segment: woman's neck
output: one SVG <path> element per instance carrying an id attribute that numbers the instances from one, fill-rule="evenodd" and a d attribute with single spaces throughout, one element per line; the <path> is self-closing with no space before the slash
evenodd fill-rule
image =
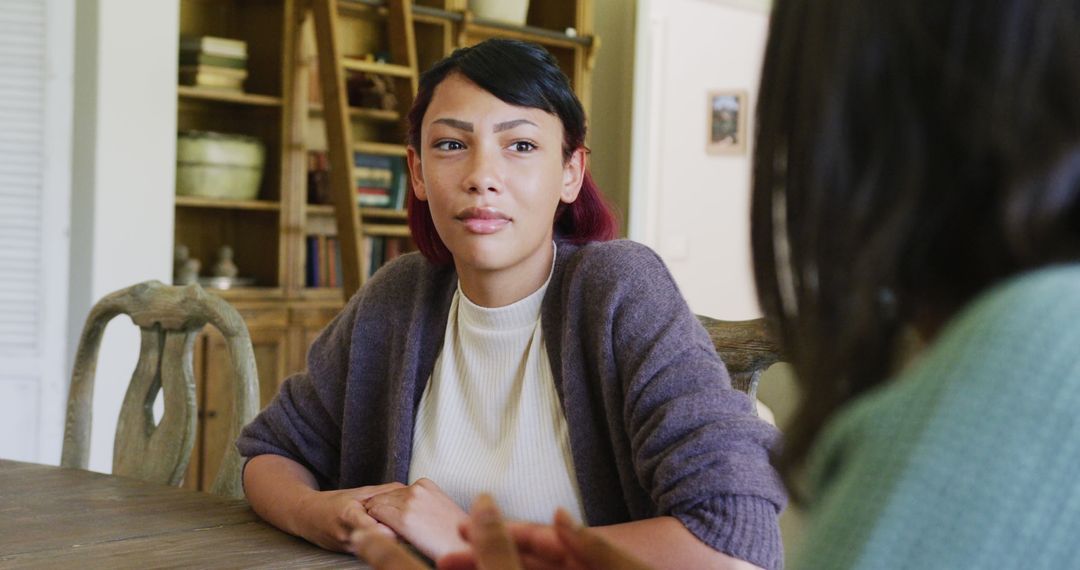
<path id="1" fill-rule="evenodd" d="M 549 278 L 555 253 L 553 243 L 547 255 L 527 258 L 517 265 L 495 270 L 487 270 L 467 267 L 455 262 L 461 290 L 471 302 L 482 307 L 493 308 L 506 306 L 521 300 L 538 290 Z"/>

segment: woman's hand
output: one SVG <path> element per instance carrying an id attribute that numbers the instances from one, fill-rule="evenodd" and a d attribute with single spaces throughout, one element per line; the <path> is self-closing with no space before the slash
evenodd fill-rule
<path id="1" fill-rule="evenodd" d="M 349 536 L 356 530 L 368 530 L 380 533 L 391 538 L 395 536 L 393 531 L 370 516 L 364 507 L 363 502 L 372 497 L 406 488 L 403 484 L 395 482 L 381 485 L 330 491 L 314 491 L 304 496 L 297 506 L 293 528 L 288 530 L 321 547 L 331 550 L 349 552 Z"/>
<path id="2" fill-rule="evenodd" d="M 457 532 L 458 526 L 468 519 L 468 515 L 431 480 L 423 478 L 408 486 L 374 495 L 364 501 L 362 505 L 368 515 L 411 543 L 415 548 L 433 560 L 455 551 L 464 550 L 469 547 Z"/>

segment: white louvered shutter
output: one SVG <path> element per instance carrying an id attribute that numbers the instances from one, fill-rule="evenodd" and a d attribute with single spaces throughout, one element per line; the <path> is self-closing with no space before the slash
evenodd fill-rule
<path id="1" fill-rule="evenodd" d="M 0 458 L 53 462 L 58 458 L 66 385 L 64 369 L 68 239 L 66 235 L 70 210 L 71 86 L 74 4 L 71 0 L 0 0 Z"/>
<path id="2" fill-rule="evenodd" d="M 41 302 L 38 283 L 41 276 L 42 236 L 42 188 L 44 124 L 45 4 L 43 0 L 3 0 L 0 4 L 0 143 L 0 355 L 8 357 L 35 357 L 38 351 Z"/>

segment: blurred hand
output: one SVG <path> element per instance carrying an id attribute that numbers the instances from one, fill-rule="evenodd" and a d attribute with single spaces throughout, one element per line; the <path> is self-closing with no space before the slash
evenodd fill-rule
<path id="1" fill-rule="evenodd" d="M 505 525 L 507 535 L 518 555 L 521 568 L 525 570 L 554 570 L 558 569 L 577 570 L 646 570 L 648 566 L 612 545 L 594 531 L 580 526 L 564 509 L 558 509 L 552 526 L 527 523 L 512 523 Z M 472 550 L 452 553 L 438 560 L 439 570 L 475 570 L 483 567 L 478 562 L 487 547 L 482 547 L 475 538 L 476 526 L 470 523 L 461 526 L 461 534 L 473 546 Z"/>
<path id="2" fill-rule="evenodd" d="M 521 570 L 515 546 L 496 506 L 488 495 L 480 495 L 473 504 L 471 511 L 464 524 L 476 550 L 475 555 L 469 557 L 471 568 L 482 570 Z M 420 570 L 428 567 L 411 554 L 397 541 L 374 529 L 356 531 L 352 536 L 352 551 L 376 570 Z"/>
<path id="3" fill-rule="evenodd" d="M 392 538 L 395 534 L 390 528 L 380 523 L 369 515 L 363 505 L 363 501 L 380 494 L 400 489 L 405 486 L 397 482 L 380 485 L 340 490 L 315 492 L 298 505 L 296 530 L 299 536 L 323 548 L 338 551 L 349 551 L 351 533 L 357 530 L 370 530 Z"/>
<path id="4" fill-rule="evenodd" d="M 568 553 L 567 560 L 576 567 L 599 570 L 604 569 L 629 570 L 648 570 L 647 565 L 609 543 L 597 533 L 578 524 L 565 510 L 560 508 L 556 513 L 554 521 L 554 529 Z"/>
<path id="5" fill-rule="evenodd" d="M 371 496 L 362 503 L 368 515 L 410 543 L 418 550 L 433 560 L 452 552 L 467 549 L 468 545 L 458 534 L 458 526 L 470 517 L 432 481 L 425 478 L 417 481 L 411 485 Z"/>
<path id="6" fill-rule="evenodd" d="M 473 547 L 469 551 L 452 553 L 438 560 L 439 570 L 533 570 L 562 568 L 594 570 L 648 570 L 647 566 L 613 546 L 593 531 L 580 526 L 562 509 L 557 510 L 553 526 L 520 523 L 506 524 L 490 496 L 482 494 L 474 503 L 467 519 L 461 526 L 461 535 Z M 376 570 L 420 570 L 428 567 L 391 537 L 373 528 L 355 532 L 352 537 L 352 551 Z"/>

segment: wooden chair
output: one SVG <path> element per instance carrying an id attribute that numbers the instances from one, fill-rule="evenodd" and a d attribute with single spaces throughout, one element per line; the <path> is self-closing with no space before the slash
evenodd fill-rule
<path id="1" fill-rule="evenodd" d="M 724 321 L 698 315 L 699 320 L 707 330 L 719 355 L 726 365 L 734 387 L 747 393 L 751 398 L 755 399 L 761 375 L 771 365 L 784 359 L 778 346 L 767 333 L 764 319 L 759 319 L 740 321 Z"/>
<path id="2" fill-rule="evenodd" d="M 258 412 L 258 379 L 252 345 L 246 326 L 237 311 L 222 299 L 207 293 L 197 285 L 181 287 L 167 286 L 155 281 L 149 281 L 109 294 L 95 305 L 88 316 L 78 345 L 69 397 L 61 466 L 86 469 L 88 464 L 93 390 L 98 351 L 104 329 L 113 317 L 125 313 L 141 330 L 140 355 L 122 405 L 114 442 L 113 473 L 178 486 L 184 477 L 195 439 L 197 415 L 192 361 L 195 338 L 205 324 L 210 323 L 225 336 L 232 366 L 234 411 L 229 441 L 235 439 L 241 429 Z M 242 497 L 241 476 L 242 460 L 234 446 L 228 446 L 210 492 L 233 497 Z M 152 407 L 159 392 L 163 392 L 164 412 L 159 423 L 155 424 Z"/>

